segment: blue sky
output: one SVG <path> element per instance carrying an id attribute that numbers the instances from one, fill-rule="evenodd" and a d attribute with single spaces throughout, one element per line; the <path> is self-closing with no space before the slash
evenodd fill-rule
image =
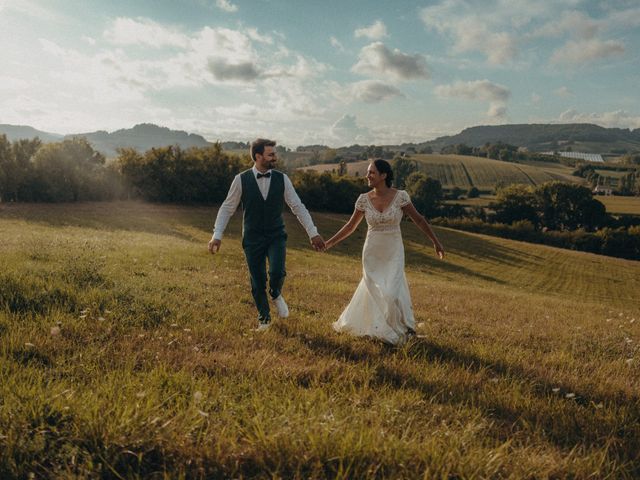
<path id="1" fill-rule="evenodd" d="M 209 140 L 249 140 L 262 135 L 289 146 L 318 143 L 331 145 L 416 142 L 458 132 L 468 126 L 493 124 L 590 122 L 609 127 L 640 128 L 640 3 L 636 0 L 589 1 L 585 0 L 385 1 L 225 0 L 77 0 L 0 0 L 0 123 L 24 124 L 59 134 L 127 128 L 144 121 L 200 134 Z"/>

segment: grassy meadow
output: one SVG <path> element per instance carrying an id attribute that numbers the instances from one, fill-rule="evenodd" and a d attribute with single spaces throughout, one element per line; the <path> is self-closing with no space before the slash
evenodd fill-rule
<path id="1" fill-rule="evenodd" d="M 315 254 L 294 218 L 288 215 L 288 275 L 284 292 L 292 314 L 265 333 L 253 332 L 256 322 L 240 240 L 240 217 L 234 217 L 217 256 L 206 253 L 216 209 L 123 202 L 68 205 L 0 205 L 0 478 L 460 478 L 637 478 L 640 474 L 640 263 L 445 229 L 436 229 L 449 254 L 440 262 L 412 224 L 403 224 L 409 281 L 419 335 L 400 348 L 335 333 L 330 326 L 348 302 L 361 276 L 360 250 L 366 232 L 364 226 L 333 251 Z M 325 239 L 341 226 L 346 216 L 318 213 L 313 216 Z"/>
<path id="2" fill-rule="evenodd" d="M 417 154 L 410 157 L 417 162 L 419 169 L 431 177 L 438 179 L 444 188 L 458 187 L 465 190 L 473 186 L 483 190 L 493 190 L 498 183 L 506 184 L 519 183 L 531 185 L 536 185 L 551 181 L 562 181 L 576 183 L 584 180 L 571 175 L 573 169 L 557 163 L 543 162 L 514 163 L 473 156 L 429 154 Z M 365 176 L 369 160 L 347 163 L 347 173 L 352 175 Z M 338 168 L 338 164 L 323 164 L 302 168 L 315 170 L 320 172 L 331 171 Z"/>

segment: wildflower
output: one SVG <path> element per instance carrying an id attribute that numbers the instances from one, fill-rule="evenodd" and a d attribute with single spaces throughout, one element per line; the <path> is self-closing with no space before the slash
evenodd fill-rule
<path id="1" fill-rule="evenodd" d="M 196 391 L 193 396 L 196 403 L 201 401 L 203 397 L 203 395 L 201 391 Z"/>
<path id="2" fill-rule="evenodd" d="M 52 326 L 50 330 L 50 333 L 52 336 L 56 336 L 60 334 L 60 327 L 56 326 Z"/>
<path id="3" fill-rule="evenodd" d="M 570 398 L 575 398 L 575 394 L 573 393 L 567 393 L 565 396 L 565 398 L 572 399 Z"/>
<path id="4" fill-rule="evenodd" d="M 552 388 L 552 390 L 554 393 L 558 393 L 560 392 L 560 388 L 556 387 L 554 388 Z"/>
<path id="5" fill-rule="evenodd" d="M 105 320 L 105 318 L 101 316 L 96 319 L 100 322 L 104 322 Z"/>

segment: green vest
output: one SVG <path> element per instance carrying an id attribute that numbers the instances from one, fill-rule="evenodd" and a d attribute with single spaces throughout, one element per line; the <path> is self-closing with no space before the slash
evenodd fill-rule
<path id="1" fill-rule="evenodd" d="M 271 170 L 270 188 L 266 200 L 263 198 L 252 169 L 241 172 L 242 195 L 241 199 L 243 211 L 243 240 L 248 241 L 259 240 L 265 236 L 271 236 L 284 233 L 284 222 L 282 214 L 284 205 L 284 174 L 276 170 Z"/>

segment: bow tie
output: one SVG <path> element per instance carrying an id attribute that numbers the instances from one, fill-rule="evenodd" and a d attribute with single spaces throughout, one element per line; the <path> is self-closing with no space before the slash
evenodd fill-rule
<path id="1" fill-rule="evenodd" d="M 263 174 L 261 173 L 257 173 L 257 179 L 259 179 L 263 177 L 268 178 L 270 178 L 271 174 L 271 172 L 267 172 Z"/>

